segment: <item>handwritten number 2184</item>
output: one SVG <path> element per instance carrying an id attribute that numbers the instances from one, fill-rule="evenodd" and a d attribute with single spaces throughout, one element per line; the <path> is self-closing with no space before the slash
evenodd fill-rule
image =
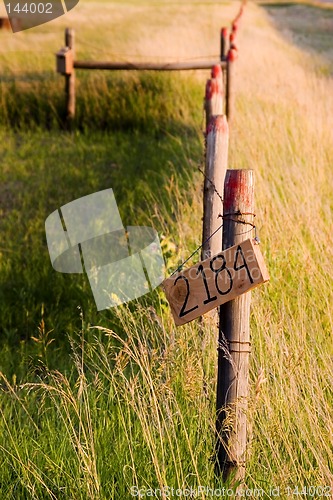
<path id="1" fill-rule="evenodd" d="M 233 284 L 233 280 L 231 272 L 226 264 L 226 260 L 223 254 L 218 254 L 210 260 L 209 266 L 211 270 L 215 275 L 215 288 L 220 295 L 227 295 L 232 290 Z M 245 268 L 249 279 L 252 285 L 253 279 L 247 265 L 243 251 L 239 244 L 236 251 L 233 269 L 235 272 Z M 190 286 L 188 278 L 180 274 L 175 280 L 174 285 L 175 286 L 179 280 L 184 280 L 186 284 L 186 294 L 185 299 L 180 311 L 179 316 L 181 318 L 198 308 L 198 305 L 186 310 L 190 292 Z M 201 274 L 207 297 L 203 302 L 203 304 L 207 304 L 216 300 L 217 300 L 217 296 L 210 293 L 204 268 L 201 263 L 198 267 L 196 274 L 197 276 Z M 227 282 L 227 286 L 225 290 L 221 289 L 218 280 L 219 275 L 224 271 L 226 272 Z M 242 263 L 238 262 L 241 257 Z M 215 265 L 222 261 L 219 266 Z"/>

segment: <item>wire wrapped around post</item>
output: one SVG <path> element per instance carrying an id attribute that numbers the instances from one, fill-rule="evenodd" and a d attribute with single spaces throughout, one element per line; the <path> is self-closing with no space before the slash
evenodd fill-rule
<path id="1" fill-rule="evenodd" d="M 251 293 L 248 292 L 220 306 L 217 395 L 216 406 L 217 415 L 216 426 L 217 439 L 216 444 L 216 475 L 223 475 L 225 480 L 230 478 L 241 483 L 245 477 L 245 469 L 247 434 L 247 407 L 250 340 L 250 329 L 249 325 Z M 235 245 L 239 244 L 250 237 L 254 228 L 254 174 L 252 170 L 227 170 L 224 188 L 223 219 L 223 250 Z M 239 269 L 246 264 L 241 255 L 235 266 Z"/>

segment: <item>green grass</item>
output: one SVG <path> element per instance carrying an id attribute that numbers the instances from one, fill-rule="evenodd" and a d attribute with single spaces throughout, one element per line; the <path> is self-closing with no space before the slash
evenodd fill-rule
<path id="1" fill-rule="evenodd" d="M 2 424 L 2 470 L 0 493 L 1 498 L 127 498 L 130 486 L 149 484 L 157 486 L 162 482 L 158 469 L 164 464 L 163 480 L 173 485 L 175 472 L 186 485 L 186 476 L 200 460 L 204 466 L 211 452 L 211 435 L 198 456 L 193 456 L 191 440 L 202 434 L 208 415 L 206 410 L 190 437 L 183 432 L 191 419 L 196 420 L 198 407 L 183 421 L 183 410 L 178 400 L 188 400 L 182 374 L 169 373 L 171 368 L 189 361 L 181 351 L 184 339 L 175 342 L 176 357 L 164 353 L 170 349 L 168 334 L 159 325 L 159 315 L 167 307 L 160 290 L 118 311 L 97 312 L 87 279 L 80 275 L 64 275 L 53 270 L 48 256 L 44 228 L 45 219 L 56 208 L 69 201 L 108 187 L 113 187 L 124 225 L 152 224 L 159 232 L 169 271 L 174 270 L 187 253 L 199 244 L 200 233 L 192 230 L 195 218 L 182 229 L 182 217 L 198 207 L 198 195 L 191 185 L 198 176 L 197 166 L 202 160 L 202 139 L 200 135 L 201 109 L 191 105 L 201 89 L 198 83 L 182 77 L 145 78 L 122 78 L 122 91 L 129 97 L 135 81 L 142 82 L 136 92 L 136 103 L 123 105 L 124 113 L 119 112 L 117 103 L 108 108 L 109 95 L 90 93 L 90 121 L 75 127 L 71 134 L 62 131 L 56 123 L 47 131 L 43 130 L 37 114 L 23 114 L 28 121 L 3 125 L 1 146 L 2 166 L 1 179 L 3 198 L 1 229 L 7 238 L 1 250 L 1 320 Z M 103 130 L 99 105 L 115 120 Z M 174 470 L 174 460 L 186 449 L 190 455 Z M 156 401 L 155 388 L 165 402 L 161 408 L 150 409 Z M 184 82 L 191 93 L 179 103 Z M 107 332 L 91 330 L 90 324 L 113 329 Z M 169 429 L 170 420 L 178 412 L 176 429 Z M 161 429 L 150 435 L 152 422 L 160 423 Z M 147 357 L 144 365 L 138 367 L 139 351 Z M 123 353 L 128 338 L 135 352 Z M 192 347 L 200 354 L 200 345 L 193 334 Z M 195 387 L 201 405 L 207 396 Z M 40 95 L 37 103 L 40 109 L 48 106 Z M 21 432 L 25 423 L 32 426 L 30 432 Z M 81 396 L 77 384 L 79 379 L 84 383 Z M 149 389 L 145 378 L 149 375 L 153 386 Z M 82 335 L 85 353 L 81 362 Z M 182 201 L 184 191 L 188 193 L 185 206 Z M 139 464 L 136 471 L 131 471 L 133 462 Z M 13 418 L 17 424 L 13 429 L 9 423 Z M 161 433 L 170 440 L 164 445 Z M 156 464 L 151 469 L 152 452 Z M 161 443 L 154 451 L 154 440 Z M 171 378 L 173 387 L 164 384 Z M 133 395 L 134 379 L 138 390 Z M 165 450 L 174 447 L 171 455 Z M 207 371 L 212 369 L 207 360 Z"/>
<path id="2" fill-rule="evenodd" d="M 192 166 L 189 161 L 199 162 L 201 154 L 200 142 L 194 130 L 187 132 L 185 128 L 182 139 L 169 132 L 158 135 L 148 135 L 145 131 L 114 132 L 110 135 L 100 132 L 81 133 L 19 132 L 3 131 L 1 188 L 3 195 L 1 229 L 6 238 L 1 247 L 1 272 L 3 285 L 1 291 L 1 337 L 12 344 L 21 341 L 26 341 L 35 334 L 41 318 L 42 304 L 44 312 L 43 316 L 48 329 L 56 330 L 58 341 L 62 344 L 68 332 L 80 328 L 80 316 L 76 306 L 81 306 L 90 323 L 98 321 L 95 307 L 87 279 L 80 275 L 66 275 L 54 272 L 50 264 L 45 236 L 44 223 L 48 215 L 58 207 L 72 200 L 109 187 L 113 187 L 124 225 L 152 224 L 160 231 L 166 231 L 165 238 L 170 238 L 171 227 L 177 227 L 176 214 L 172 218 L 172 214 L 177 208 L 177 201 L 169 195 L 187 187 L 193 177 L 187 172 Z M 165 214 L 159 214 L 158 205 L 163 207 Z M 172 188 L 172 178 L 177 178 L 176 185 Z M 2 361 L 8 364 L 8 355 Z"/>
<path id="3" fill-rule="evenodd" d="M 198 102 L 201 97 L 199 88 L 183 76 L 171 76 L 167 74 L 139 73 L 123 75 L 115 73 L 111 75 L 106 72 L 89 72 L 77 71 L 76 98 L 76 113 L 73 128 L 80 131 L 101 130 L 149 130 L 152 134 L 166 130 L 174 132 L 188 128 L 190 134 L 194 120 L 199 121 L 202 112 L 200 108 L 190 106 L 190 96 Z M 62 77 L 49 72 L 38 74 L 21 74 L 19 78 L 14 74 L 7 77 L 1 84 L 0 98 L 3 103 L 0 113 L 0 124 L 17 130 L 28 129 L 62 129 L 65 125 L 65 101 L 64 82 Z M 184 101 L 184 95 L 189 96 Z"/>
<path id="4" fill-rule="evenodd" d="M 22 432 L 19 427 L 4 426 L 3 436 L 10 444 L 4 454 L 6 466 L 3 470 L 12 470 L 11 480 L 2 481 L 0 490 L 3 497 L 31 495 L 34 487 L 36 497 L 52 497 L 51 490 L 56 498 L 128 498 L 131 486 L 148 486 L 157 488 L 161 484 L 183 485 L 196 483 L 202 477 L 202 481 L 212 480 L 211 472 L 207 468 L 212 446 L 212 438 L 199 440 L 194 454 L 192 445 L 211 424 L 206 401 L 213 396 L 210 390 L 208 395 L 200 387 L 203 372 L 196 373 L 195 366 L 202 357 L 202 341 L 195 330 L 186 336 L 187 348 L 185 352 L 182 338 L 174 339 L 172 346 L 164 327 L 157 321 L 150 321 L 144 308 L 133 314 L 126 310 L 120 313 L 123 327 L 122 339 L 111 330 L 104 332 L 108 337 L 101 342 L 96 339 L 73 346 L 73 385 L 59 372 L 49 373 L 45 367 L 38 383 L 22 385 L 11 390 L 4 382 L 3 410 L 6 415 L 4 422 L 14 418 L 31 426 L 30 433 Z M 192 411 L 184 413 L 184 404 L 192 403 Z M 213 375 L 209 370 L 205 375 L 208 383 Z M 184 365 L 191 377 L 184 378 Z M 29 406 L 29 418 L 25 410 L 24 404 Z M 13 448 L 13 443 L 20 443 L 18 449 Z"/>
<path id="5" fill-rule="evenodd" d="M 64 275 L 51 269 L 44 232 L 45 217 L 66 202 L 112 186 L 124 224 L 153 225 L 160 235 L 168 270 L 174 270 L 201 241 L 202 177 L 196 168 L 203 158 L 202 99 L 206 74 L 192 75 L 78 73 L 77 120 L 71 133 L 61 130 L 63 80 L 52 72 L 53 57 L 47 53 L 26 57 L 19 48 L 31 51 L 48 29 L 43 27 L 15 38 L 14 53 L 2 55 L 0 125 L 0 229 L 3 236 L 0 248 L 0 465 L 0 497 L 6 499 L 131 499 L 131 488 L 224 486 L 214 478 L 213 450 L 214 445 L 217 327 L 210 318 L 175 329 L 165 298 L 161 290 L 114 310 L 97 312 L 87 280 L 81 275 Z M 264 10 L 249 4 L 239 37 L 240 58 L 235 69 L 236 111 L 231 130 L 230 167 L 255 169 L 256 222 L 271 277 L 270 283 L 252 293 L 251 330 L 252 344 L 248 422 L 249 445 L 246 484 L 249 489 L 262 488 L 267 499 L 271 487 L 280 488 L 280 498 L 287 498 L 287 487 L 332 486 L 332 378 L 333 287 L 332 276 L 332 188 L 333 124 L 329 111 L 333 105 L 332 78 L 318 71 L 317 55 L 302 52 L 272 26 Z M 161 55 L 184 50 L 175 33 L 188 30 L 187 40 L 209 54 L 217 42 L 204 35 L 218 29 L 221 5 L 190 3 L 176 5 L 159 3 L 157 26 L 164 26 L 163 33 L 152 27 L 151 56 L 158 47 Z M 147 23 L 154 25 L 154 7 L 139 2 L 110 4 L 102 24 L 113 26 L 105 44 L 114 45 L 113 52 L 145 54 Z M 85 17 L 94 7 L 89 1 L 75 14 L 82 38 L 94 31 Z M 47 39 L 45 50 L 57 51 L 64 21 L 60 19 Z M 237 13 L 234 4 L 222 4 L 225 21 Z M 289 29 L 302 30 L 300 18 Z M 103 30 L 95 33 L 98 50 Z M 128 31 L 118 29 L 131 18 Z M 318 40 L 309 32 L 315 50 Z M 160 39 L 171 42 L 161 49 Z"/>

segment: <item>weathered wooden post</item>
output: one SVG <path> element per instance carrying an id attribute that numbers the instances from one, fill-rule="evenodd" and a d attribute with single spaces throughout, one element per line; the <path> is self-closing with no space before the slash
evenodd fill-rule
<path id="1" fill-rule="evenodd" d="M 65 81 L 66 103 L 66 122 L 70 125 L 75 115 L 75 73 L 74 69 L 75 49 L 75 34 L 74 30 L 70 28 L 66 28 L 65 33 L 65 46 L 71 51 L 72 59 L 72 65 L 71 72 L 65 74 Z"/>
<path id="2" fill-rule="evenodd" d="M 207 240 L 220 226 L 222 221 L 221 216 L 223 209 L 223 203 L 222 196 L 225 176 L 228 160 L 228 149 L 229 135 L 228 124 L 225 116 L 219 115 L 210 117 L 210 122 L 207 129 L 206 138 L 206 153 L 203 204 L 203 228 L 202 239 L 203 243 L 202 252 L 202 260 L 214 255 L 222 250 L 222 244 L 221 231 L 219 231 L 207 241 Z"/>
<path id="3" fill-rule="evenodd" d="M 224 28 L 221 28 L 220 37 L 220 60 L 224 62 L 224 64 L 222 67 L 222 74 L 223 88 L 226 89 L 227 78 L 226 76 L 227 70 L 227 66 L 224 61 L 227 61 L 228 43 L 227 39 L 228 37 L 228 30 L 226 27 L 222 27 Z M 225 91 L 224 106 L 224 112 L 226 115 L 226 101 L 227 95 Z"/>
<path id="4" fill-rule="evenodd" d="M 56 68 L 57 72 L 65 76 L 65 90 L 66 102 L 65 121 L 66 125 L 70 127 L 75 114 L 75 81 L 74 58 L 75 54 L 74 39 L 74 30 L 67 28 L 65 31 L 65 47 L 56 53 Z"/>
<path id="5" fill-rule="evenodd" d="M 229 45 L 230 49 L 233 49 L 237 51 L 236 40 L 236 36 L 235 32 L 231 32 L 230 34 L 229 41 L 230 44 Z"/>
<path id="6" fill-rule="evenodd" d="M 226 79 L 226 113 L 228 120 L 229 125 L 233 116 L 234 99 L 233 90 L 233 70 L 234 62 L 238 56 L 237 50 L 230 48 L 228 52 L 227 60 Z"/>
<path id="7" fill-rule="evenodd" d="M 223 115 L 223 92 L 224 94 L 223 83 L 222 70 L 220 65 L 214 65 L 211 71 L 211 79 L 207 80 L 206 84 L 205 101 L 204 107 L 205 111 L 206 121 L 206 133 L 212 116 L 219 115 Z"/>
<path id="8" fill-rule="evenodd" d="M 228 31 L 226 27 L 222 27 L 224 28 L 221 28 L 220 37 L 220 60 L 223 61 L 226 59 L 227 51 L 227 41 Z"/>
<path id="9" fill-rule="evenodd" d="M 248 371 L 250 347 L 250 331 L 249 327 L 251 294 L 248 292 L 222 305 L 220 311 L 218 361 L 217 402 L 217 420 L 216 424 L 217 438 L 217 445 L 216 475 L 222 474 L 225 479 L 232 477 L 236 481 L 243 481 L 245 476 L 245 467 L 247 432 Z M 253 228 L 254 208 L 254 174 L 252 170 L 227 170 L 224 188 L 223 217 L 223 250 L 236 245 L 251 237 Z M 234 269 L 236 271 L 242 268 L 248 270 L 244 256 L 240 254 L 235 262 Z"/>

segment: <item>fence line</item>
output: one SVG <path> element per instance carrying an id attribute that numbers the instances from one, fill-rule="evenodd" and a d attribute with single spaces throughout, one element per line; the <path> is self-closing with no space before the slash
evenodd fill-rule
<path id="1" fill-rule="evenodd" d="M 106 61 L 97 61 L 91 60 L 81 61 L 75 59 L 75 34 L 73 29 L 67 28 L 65 31 L 65 46 L 56 53 L 56 71 L 65 77 L 66 114 L 65 121 L 69 125 L 75 117 L 75 103 L 76 99 L 75 82 L 75 70 L 86 70 L 149 71 L 181 71 L 210 69 L 213 67 L 219 66 L 222 71 L 222 80 L 227 83 L 231 81 L 227 74 L 231 71 L 230 56 L 230 49 L 227 53 L 228 42 L 227 37 L 227 32 L 225 28 L 221 29 L 220 37 L 221 41 L 220 46 L 220 59 L 200 60 L 195 60 L 176 62 L 128 62 Z M 227 115 L 231 113 L 231 109 L 230 105 L 227 101 L 230 95 L 230 87 L 224 94 L 225 103 L 223 107 Z"/>
<path id="2" fill-rule="evenodd" d="M 238 56 L 237 37 L 245 3 L 243 2 L 238 13 L 232 22 L 229 38 L 226 26 L 221 31 L 221 58 L 226 58 L 226 67 L 222 68 L 222 76 L 217 69 L 212 69 L 212 78 L 207 81 L 205 99 L 206 125 L 206 151 L 203 198 L 203 258 L 217 254 L 248 239 L 253 227 L 254 203 L 253 170 L 228 170 L 228 128 L 234 113 L 233 71 L 234 63 Z M 215 474 L 231 481 L 236 487 L 244 482 L 246 473 L 247 413 L 250 344 L 250 311 L 251 293 L 246 293 L 220 306 L 219 311 L 216 410 L 216 447 Z M 223 229 L 207 242 L 207 234 L 211 234 L 221 222 L 223 219 Z M 224 112 L 228 119 L 223 114 L 223 92 L 225 105 Z"/>

